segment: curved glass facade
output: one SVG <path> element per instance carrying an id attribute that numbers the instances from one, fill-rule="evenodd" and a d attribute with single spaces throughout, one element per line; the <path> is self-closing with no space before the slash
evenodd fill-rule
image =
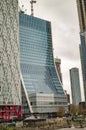
<path id="1" fill-rule="evenodd" d="M 19 30 L 20 36 L 20 63 L 22 75 L 26 89 L 29 95 L 30 94 L 35 93 L 52 94 L 60 94 L 64 95 L 64 92 L 58 77 L 55 69 L 54 62 L 53 53 L 52 40 L 51 27 L 51 23 L 49 22 L 35 17 L 29 16 L 25 14 L 20 13 L 19 16 L 19 22 L 20 26 Z"/>
<path id="2" fill-rule="evenodd" d="M 51 27 L 50 22 L 45 21 L 34 17 L 23 14 L 20 14 L 20 48 L 21 56 L 20 55 L 21 62 L 21 70 L 24 82 L 28 93 L 41 93 L 39 92 L 48 93 L 56 93 L 63 94 L 63 90 L 60 83 L 58 78 L 56 72 L 53 59 L 52 42 L 51 31 Z"/>

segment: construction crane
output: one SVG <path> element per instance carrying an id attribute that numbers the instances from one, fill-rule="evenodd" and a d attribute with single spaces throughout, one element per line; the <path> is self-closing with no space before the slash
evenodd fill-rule
<path id="1" fill-rule="evenodd" d="M 34 15 L 33 3 L 36 3 L 36 0 L 32 0 L 30 1 L 31 5 L 31 16 L 35 16 Z"/>

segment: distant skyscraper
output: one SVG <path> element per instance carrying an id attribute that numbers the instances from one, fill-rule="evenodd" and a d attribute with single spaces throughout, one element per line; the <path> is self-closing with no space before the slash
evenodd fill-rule
<path id="1" fill-rule="evenodd" d="M 63 107 L 67 108 L 67 99 L 64 93 L 63 89 L 61 85 L 55 69 L 53 56 L 52 45 L 51 25 L 51 23 L 47 21 L 31 16 L 21 13 L 19 15 L 19 29 L 20 37 L 19 35 L 20 41 L 20 61 L 22 76 L 24 83 L 25 89 L 23 92 L 24 95 L 24 91 L 28 98 L 27 101 L 29 102 L 28 105 L 30 105 L 30 110 L 34 113 L 39 113 L 44 114 L 42 113 L 48 114 L 57 112 L 57 108 L 60 106 L 65 106 Z M 26 106 L 27 111 L 22 111 L 25 112 L 23 113 L 28 112 L 28 107 Z M 24 99 L 23 100 L 23 105 L 26 103 Z"/>
<path id="2" fill-rule="evenodd" d="M 78 13 L 79 19 L 80 28 L 80 32 L 82 32 L 86 30 L 86 0 L 77 0 Z"/>
<path id="3" fill-rule="evenodd" d="M 81 97 L 80 84 L 79 76 L 79 72 L 78 68 L 74 68 L 70 69 L 70 76 L 71 88 L 72 98 L 72 102 L 73 104 L 78 105 L 79 103 L 80 101 L 81 103 Z"/>
<path id="4" fill-rule="evenodd" d="M 16 0 L 0 0 L 0 116 L 5 119 L 10 119 L 10 115 L 11 117 L 13 112 L 14 112 L 14 116 L 18 112 L 18 108 L 21 107 L 21 93 L 20 76 L 20 67 L 19 50 L 18 32 L 18 1 Z"/>
<path id="5" fill-rule="evenodd" d="M 60 80 L 62 84 L 62 79 L 61 66 L 61 59 L 57 58 L 55 58 L 55 62 L 57 73 L 60 79 Z"/>
<path id="6" fill-rule="evenodd" d="M 65 89 L 65 95 L 66 93 L 68 105 L 70 104 L 70 93 L 69 95 Z"/>
<path id="7" fill-rule="evenodd" d="M 78 15 L 79 17 L 80 33 L 80 37 L 81 41 L 80 48 L 81 62 L 82 67 L 83 81 L 84 87 L 85 101 L 86 103 L 86 0 L 77 0 Z"/>

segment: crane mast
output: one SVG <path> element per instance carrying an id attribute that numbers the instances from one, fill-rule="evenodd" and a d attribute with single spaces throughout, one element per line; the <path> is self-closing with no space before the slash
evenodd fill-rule
<path id="1" fill-rule="evenodd" d="M 36 3 L 36 0 L 32 0 L 30 1 L 31 5 L 31 16 L 35 16 L 34 15 L 33 3 Z"/>

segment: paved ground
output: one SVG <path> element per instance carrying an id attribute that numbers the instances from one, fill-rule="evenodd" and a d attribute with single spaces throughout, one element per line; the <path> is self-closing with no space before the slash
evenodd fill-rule
<path id="1" fill-rule="evenodd" d="M 62 129 L 58 129 L 61 130 L 86 130 L 86 128 L 64 128 Z"/>

